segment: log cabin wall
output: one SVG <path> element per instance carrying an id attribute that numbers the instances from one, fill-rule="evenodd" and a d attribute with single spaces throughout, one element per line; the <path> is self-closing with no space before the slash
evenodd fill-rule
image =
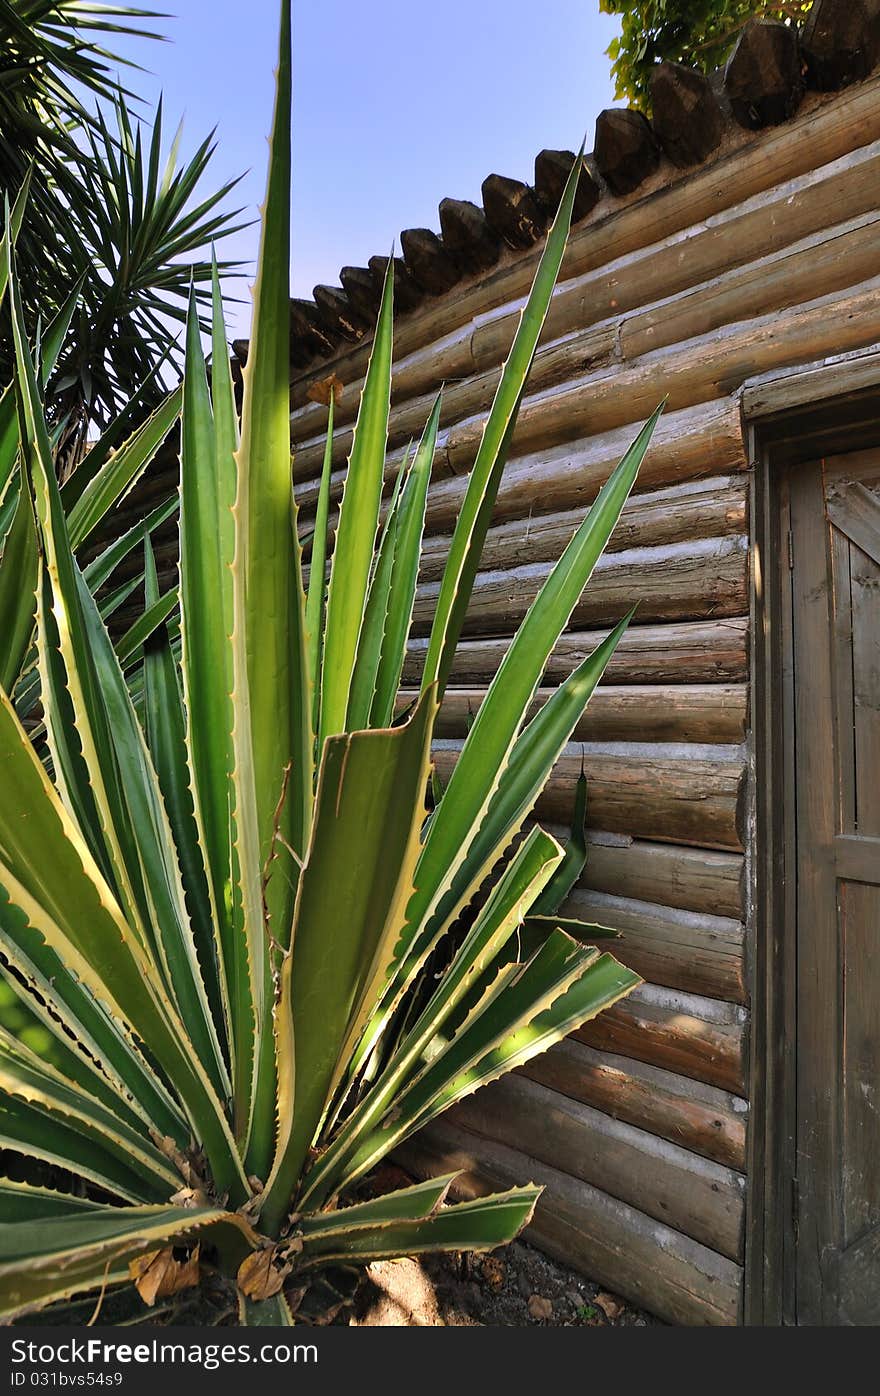
<path id="1" fill-rule="evenodd" d="M 722 71 L 708 78 L 668 63 L 656 70 L 652 125 L 635 112 L 603 112 L 578 196 L 572 236 L 520 416 L 438 731 L 437 762 L 441 775 L 454 762 L 469 720 L 532 596 L 643 420 L 664 396 L 667 406 L 630 503 L 545 673 L 547 687 L 562 679 L 635 601 L 639 609 L 538 808 L 550 825 L 569 821 L 580 768 L 589 779 L 590 856 L 571 911 L 623 931 L 618 953 L 644 976 L 645 986 L 565 1043 L 455 1108 L 407 1151 L 413 1170 L 463 1169 L 465 1192 L 532 1179 L 547 1185 L 530 1234 L 536 1244 L 673 1323 L 730 1324 L 742 1321 L 744 1267 L 751 1234 L 749 1152 L 749 1009 L 754 897 L 753 735 L 749 722 L 752 591 L 751 473 L 742 422 L 743 386 L 762 376 L 862 354 L 880 342 L 880 74 L 880 13 L 874 0 L 818 0 L 803 30 L 752 21 Z M 445 198 L 439 208 L 440 232 L 408 230 L 395 269 L 396 349 L 387 479 L 445 383 L 443 415 L 428 509 L 425 557 L 406 683 L 416 684 L 438 580 L 486 412 L 572 156 L 546 150 L 536 159 L 533 185 L 491 174 L 483 186 L 484 207 Z M 377 257 L 291 307 L 291 420 L 296 494 L 305 528 L 314 514 L 327 413 L 311 396 L 331 374 L 343 384 L 336 412 L 334 499 L 340 494 L 386 259 Z M 117 518 L 118 528 L 166 495 L 177 467 L 170 452 L 147 475 Z M 158 538 L 159 560 L 171 580 L 177 543 L 172 522 Z"/>
<path id="2" fill-rule="evenodd" d="M 474 711 L 533 595 L 642 420 L 665 395 L 668 404 L 635 492 L 546 672 L 546 686 L 561 680 L 634 601 L 637 615 L 550 782 L 538 810 L 552 825 L 569 821 L 579 771 L 589 780 L 590 857 L 570 911 L 624 932 L 618 953 L 644 976 L 645 986 L 565 1043 L 459 1105 L 406 1151 L 413 1170 L 464 1169 L 464 1192 L 533 1179 L 547 1185 L 530 1237 L 543 1248 L 675 1323 L 741 1322 L 748 1205 L 751 742 L 749 722 L 750 608 L 750 472 L 741 420 L 742 385 L 758 375 L 868 348 L 880 338 L 880 77 L 868 77 L 822 20 L 840 6 L 814 9 L 812 32 L 758 22 L 746 30 L 724 73 L 711 79 L 665 64 L 655 78 L 653 126 L 633 112 L 603 112 L 579 196 L 573 233 L 522 409 L 438 730 L 437 767 L 448 774 Z M 440 205 L 441 237 L 425 229 L 404 232 L 397 278 L 396 352 L 387 479 L 444 385 L 444 410 L 428 510 L 426 547 L 406 682 L 416 684 L 442 568 L 479 435 L 566 171 L 566 156 L 542 151 L 531 186 L 493 175 L 483 185 L 484 208 L 447 199 Z M 343 384 L 336 412 L 334 497 L 339 496 L 385 263 L 379 258 L 292 307 L 292 429 L 297 497 L 306 528 L 315 506 L 327 409 L 309 396 L 331 374 Z M 804 92 L 804 76 L 815 89 L 862 78 L 835 94 Z M 861 35 L 862 68 L 880 56 Z"/>

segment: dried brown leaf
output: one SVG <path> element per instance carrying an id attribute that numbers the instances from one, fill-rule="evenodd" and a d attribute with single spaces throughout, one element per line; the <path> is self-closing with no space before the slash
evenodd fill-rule
<path id="1" fill-rule="evenodd" d="M 237 1273 L 238 1287 L 247 1298 L 257 1301 L 269 1298 L 279 1293 L 291 1268 L 289 1263 L 279 1262 L 278 1253 L 275 1248 L 268 1247 L 249 1254 L 241 1264 Z"/>
<path id="2" fill-rule="evenodd" d="M 310 401 L 329 407 L 331 396 L 336 404 L 340 403 L 344 385 L 335 373 L 326 378 L 316 381 L 308 388 L 307 397 Z"/>
<path id="3" fill-rule="evenodd" d="M 159 1299 L 168 1297 L 198 1284 L 200 1274 L 199 1263 L 200 1247 L 197 1243 L 183 1260 L 175 1258 L 173 1246 L 148 1252 L 129 1263 L 129 1274 L 144 1302 L 151 1306 Z"/>

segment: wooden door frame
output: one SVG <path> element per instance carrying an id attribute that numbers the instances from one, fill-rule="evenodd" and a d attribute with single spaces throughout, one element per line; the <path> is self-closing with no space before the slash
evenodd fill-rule
<path id="1" fill-rule="evenodd" d="M 743 1321 L 751 1325 L 781 1325 L 795 1322 L 794 1255 L 795 1238 L 796 1056 L 787 1046 L 796 1041 L 796 982 L 794 881 L 784 875 L 795 857 L 793 722 L 794 680 L 792 654 L 790 566 L 787 485 L 793 471 L 807 462 L 864 448 L 880 441 L 880 386 L 794 406 L 744 425 L 752 468 L 750 655 L 751 727 L 751 792 L 746 861 L 750 1001 L 750 1113 Z"/>

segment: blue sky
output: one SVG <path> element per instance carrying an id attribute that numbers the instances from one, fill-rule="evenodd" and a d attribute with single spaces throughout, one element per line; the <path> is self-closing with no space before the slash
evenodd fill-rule
<path id="1" fill-rule="evenodd" d="M 336 283 L 342 264 L 364 265 L 372 254 L 386 252 L 405 226 L 438 227 L 437 204 L 446 195 L 479 201 L 481 181 L 493 171 L 530 181 L 534 156 L 543 147 L 576 149 L 585 133 L 590 147 L 597 112 L 613 102 L 606 47 L 617 30 L 617 21 L 599 14 L 597 0 L 445 0 L 294 0 L 294 173 L 292 282 L 295 294 L 308 296 L 316 282 Z M 216 180 L 247 170 L 238 199 L 254 213 L 263 196 L 276 50 L 276 0 L 172 0 L 164 7 L 177 14 L 162 25 L 171 43 L 129 42 L 124 52 L 152 70 L 136 79 L 137 88 L 152 101 L 164 90 L 168 124 L 185 115 L 183 148 L 189 149 L 216 124 L 218 141 L 214 170 Z M 227 243 L 226 255 L 253 259 L 258 241 L 255 227 Z M 248 333 L 249 303 L 228 309 L 232 335 Z M 247 297 L 247 279 L 229 289 Z"/>

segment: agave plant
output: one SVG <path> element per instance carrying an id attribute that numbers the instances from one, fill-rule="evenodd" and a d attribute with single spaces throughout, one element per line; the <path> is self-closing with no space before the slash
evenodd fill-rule
<path id="1" fill-rule="evenodd" d="M 365 1184 L 378 1162 L 450 1104 L 539 1052 L 629 991 L 639 978 L 593 944 L 602 930 L 562 920 L 554 913 L 583 860 L 530 820 L 536 798 L 628 623 L 623 620 L 526 723 L 539 678 L 630 492 L 654 424 L 649 422 L 605 486 L 531 608 L 479 710 L 445 790 L 431 794 L 431 740 L 523 390 L 565 247 L 579 166 L 569 179 L 487 421 L 455 529 L 416 701 L 397 711 L 440 407 L 399 475 L 381 527 L 392 355 L 392 281 L 385 285 L 325 586 L 332 411 L 307 590 L 290 475 L 287 320 L 290 170 L 290 1 L 283 0 L 276 106 L 252 335 L 239 436 L 216 276 L 210 387 L 193 302 L 188 325 L 182 416 L 179 620 L 146 627 L 139 668 L 127 677 L 73 550 L 74 525 L 56 481 L 36 362 L 26 340 L 14 270 L 9 277 L 21 435 L 19 498 L 33 505 L 37 661 L 45 725 L 45 762 L 25 732 L 11 700 L 0 693 L 0 927 L 5 979 L 55 1041 L 51 1063 L 6 1030 L 0 1034 L 0 1144 L 49 1168 L 42 1180 L 20 1167 L 0 1186 L 2 1314 L 12 1316 L 86 1292 L 134 1285 L 148 1301 L 168 1299 L 210 1269 L 237 1295 L 241 1322 L 291 1322 L 296 1297 L 330 1268 L 440 1248 L 487 1249 L 512 1239 L 529 1219 L 541 1189 L 531 1186 L 448 1206 L 449 1176 L 376 1197 Z M 148 615 L 158 603 L 150 546 L 144 549 Z"/>

